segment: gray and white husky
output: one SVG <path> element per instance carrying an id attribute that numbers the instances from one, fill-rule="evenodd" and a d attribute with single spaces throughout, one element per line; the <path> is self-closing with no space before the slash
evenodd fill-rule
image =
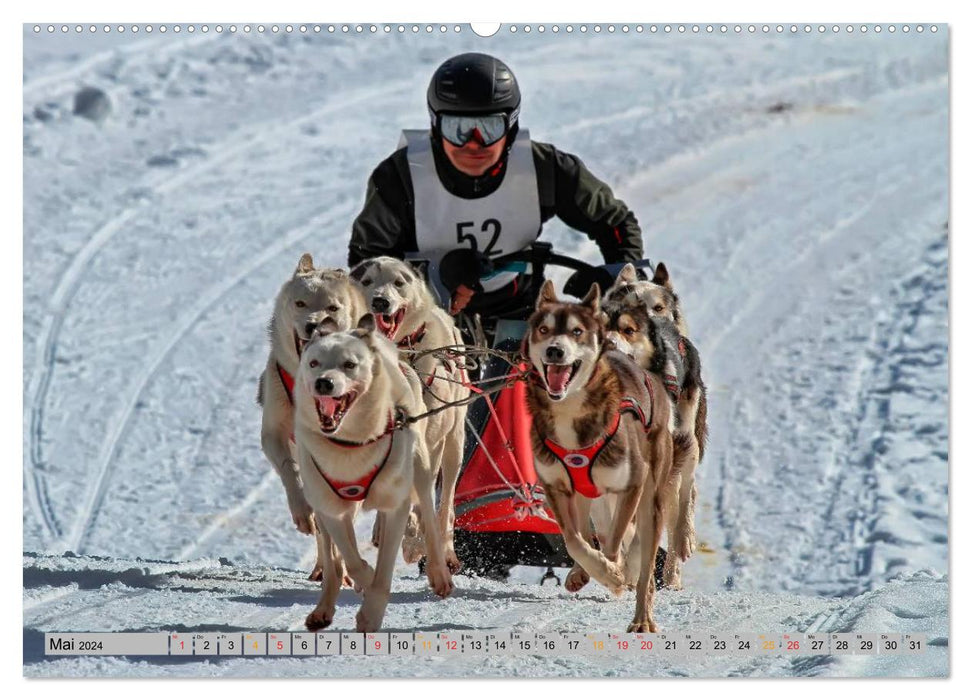
<path id="1" fill-rule="evenodd" d="M 452 582 L 436 527 L 434 507 L 434 474 L 421 428 L 402 419 L 423 413 L 422 384 L 414 370 L 399 360 L 395 345 L 374 331 L 373 317 L 367 313 L 354 331 L 317 333 L 302 354 L 295 384 L 295 434 L 299 469 L 304 491 L 318 524 L 336 544 L 356 589 L 363 593 L 363 603 L 357 615 L 357 631 L 375 632 L 380 626 L 389 600 L 394 563 L 414 500 L 416 504 L 428 534 L 426 575 L 434 592 L 443 598 L 452 591 Z M 341 580 L 328 548 L 324 549 L 322 593 L 318 604 L 305 620 L 311 632 L 332 624 Z M 383 514 L 382 536 L 374 569 L 362 559 L 357 544 L 353 522 L 362 507 Z"/>
<path id="2" fill-rule="evenodd" d="M 463 344 L 462 339 L 453 319 L 437 305 L 427 284 L 409 263 L 386 256 L 363 261 L 350 272 L 361 286 L 370 310 L 374 315 L 377 329 L 397 346 L 402 358 L 413 366 L 423 381 L 423 402 L 429 411 L 450 403 L 463 401 L 469 397 L 468 378 L 460 356 L 426 351 Z M 453 536 L 455 490 L 463 455 L 467 406 L 461 405 L 439 412 L 422 421 L 425 438 L 434 468 L 441 466 L 442 482 L 438 515 L 439 528 L 444 542 L 446 560 L 453 573 L 458 571 L 461 565 L 454 551 Z M 402 551 L 407 562 L 417 561 L 423 553 L 422 537 L 417 528 L 418 519 L 411 518 Z"/>
<path id="3" fill-rule="evenodd" d="M 298 531 L 317 536 L 317 561 L 310 576 L 311 580 L 320 580 L 326 544 L 315 527 L 312 510 L 302 491 L 293 452 L 293 385 L 302 351 L 319 325 L 327 320 L 337 330 L 353 328 L 366 310 L 364 299 L 356 285 L 343 270 L 315 268 L 311 254 L 304 253 L 291 277 L 282 286 L 276 298 L 273 315 L 269 324 L 270 350 L 265 369 L 260 378 L 257 401 L 263 408 L 261 439 L 264 453 L 280 477 L 284 487 L 291 516 Z"/>

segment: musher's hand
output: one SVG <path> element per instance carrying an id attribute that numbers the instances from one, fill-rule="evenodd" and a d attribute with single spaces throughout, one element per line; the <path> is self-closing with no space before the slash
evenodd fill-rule
<path id="1" fill-rule="evenodd" d="M 466 307 L 475 293 L 475 291 L 463 284 L 459 284 L 453 293 L 451 298 L 451 302 L 449 312 L 451 315 L 455 315 Z"/>
<path id="2" fill-rule="evenodd" d="M 490 259 L 476 250 L 464 248 L 450 251 L 442 259 L 439 265 L 439 275 L 442 283 L 449 291 L 454 293 L 461 285 L 472 291 L 482 291 L 480 279 L 493 272 L 493 267 Z"/>

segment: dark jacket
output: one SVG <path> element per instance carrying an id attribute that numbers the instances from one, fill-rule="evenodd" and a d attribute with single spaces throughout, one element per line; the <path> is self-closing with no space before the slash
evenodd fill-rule
<path id="1" fill-rule="evenodd" d="M 545 222 L 555 215 L 572 228 L 582 232 L 596 242 L 606 263 L 635 262 L 643 257 L 641 230 L 634 215 L 623 202 L 615 197 L 609 187 L 594 176 L 576 156 L 558 150 L 550 144 L 531 142 L 538 185 L 541 221 Z M 349 247 L 348 263 L 352 267 L 362 260 L 382 255 L 403 258 L 406 252 L 417 251 L 414 208 L 414 195 L 407 158 L 407 148 L 402 148 L 380 163 L 372 173 L 367 185 L 364 207 L 354 222 Z M 505 156 L 493 169 L 478 178 L 466 175 L 453 168 L 437 140 L 432 141 L 437 173 L 445 188 L 454 195 L 468 199 L 488 196 L 500 186 L 505 173 Z"/>

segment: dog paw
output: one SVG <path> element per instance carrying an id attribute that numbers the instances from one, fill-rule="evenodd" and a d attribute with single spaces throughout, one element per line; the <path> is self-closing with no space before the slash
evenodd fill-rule
<path id="1" fill-rule="evenodd" d="M 387 598 L 382 596 L 374 597 L 366 596 L 364 601 L 356 616 L 356 631 L 361 633 L 374 632 L 378 631 L 382 623 L 386 607 Z"/>
<path id="2" fill-rule="evenodd" d="M 452 593 L 453 587 L 452 576 L 447 566 L 442 565 L 437 567 L 427 566 L 426 573 L 430 586 L 434 593 L 443 599 Z"/>
<path id="3" fill-rule="evenodd" d="M 293 522 L 297 530 L 302 533 L 308 535 L 314 535 L 316 532 L 315 522 L 313 516 L 313 512 L 309 505 L 295 505 L 291 507 L 291 514 Z"/>
<path id="4" fill-rule="evenodd" d="M 405 562 L 409 564 L 417 563 L 421 558 L 425 556 L 425 548 L 423 538 L 416 536 L 406 536 L 402 542 L 402 555 Z"/>
<path id="5" fill-rule="evenodd" d="M 362 595 L 367 588 L 371 586 L 375 572 L 372 566 L 364 562 L 364 566 L 363 570 L 352 577 L 352 584 L 355 592 Z"/>
<path id="6" fill-rule="evenodd" d="M 653 620 L 649 620 L 647 621 L 635 621 L 630 624 L 627 629 L 627 633 L 656 633 L 660 630 Z"/>
<path id="7" fill-rule="evenodd" d="M 677 543 L 675 551 L 676 556 L 685 562 L 696 551 L 697 545 L 696 536 L 693 529 L 690 529 L 685 532 L 681 533 L 677 539 Z"/>
<path id="8" fill-rule="evenodd" d="M 564 584 L 565 589 L 570 592 L 576 592 L 583 588 L 590 580 L 590 576 L 583 568 L 578 565 L 574 565 L 571 569 L 566 578 Z"/>
<path id="9" fill-rule="evenodd" d="M 607 561 L 606 566 L 606 575 L 605 580 L 601 583 L 615 596 L 621 596 L 625 590 L 627 590 L 625 573 L 623 565 L 617 562 Z"/>
<path id="10" fill-rule="evenodd" d="M 663 588 L 673 590 L 682 590 L 681 569 L 680 567 L 681 561 L 678 557 L 672 556 L 666 558 L 662 574 Z"/>
<path id="11" fill-rule="evenodd" d="M 307 616 L 305 621 L 305 625 L 308 631 L 314 632 L 321 629 L 327 628 L 332 623 L 334 612 L 333 610 L 328 611 L 320 609 L 316 609 Z"/>
<path id="12" fill-rule="evenodd" d="M 458 558 L 454 551 L 445 551 L 445 562 L 451 574 L 456 574 L 460 572 L 462 568 L 462 563 Z"/>

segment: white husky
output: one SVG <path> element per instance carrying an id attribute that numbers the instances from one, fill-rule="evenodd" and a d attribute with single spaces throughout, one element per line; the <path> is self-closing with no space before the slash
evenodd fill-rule
<path id="1" fill-rule="evenodd" d="M 410 264 L 392 257 L 378 257 L 361 263 L 351 271 L 351 276 L 360 283 L 370 309 L 374 313 L 377 329 L 396 344 L 404 360 L 412 364 L 424 382 L 424 406 L 429 410 L 468 398 L 467 376 L 461 358 L 424 351 L 462 344 L 461 336 L 452 318 L 436 304 L 429 288 Z M 467 408 L 462 404 L 428 417 L 422 426 L 434 470 L 441 466 L 442 484 L 438 516 L 440 532 L 444 540 L 446 562 L 454 573 L 461 567 L 453 545 L 454 495 L 464 449 L 464 426 Z M 412 517 L 402 552 L 408 562 L 415 561 L 423 554 L 421 542 L 415 529 L 416 519 Z"/>
<path id="2" fill-rule="evenodd" d="M 311 508 L 302 492 L 292 451 L 293 429 L 293 384 L 302 351 L 319 324 L 328 320 L 336 331 L 354 327 L 366 310 L 364 299 L 357 287 L 344 271 L 337 269 L 316 269 L 310 253 L 305 253 L 300 259 L 292 276 L 282 287 L 276 299 L 274 313 L 268 328 L 271 346 L 266 368 L 260 378 L 258 402 L 263 407 L 262 428 L 262 446 L 264 453 L 282 480 L 293 521 L 299 531 L 306 534 L 315 534 L 316 530 Z M 317 562 L 309 578 L 320 581 L 325 542 L 317 533 Z"/>
<path id="3" fill-rule="evenodd" d="M 379 629 L 388 603 L 394 564 L 414 498 L 429 536 L 426 573 L 435 593 L 444 597 L 452 591 L 452 583 L 435 525 L 433 493 L 434 477 L 422 431 L 403 419 L 424 413 L 421 382 L 413 370 L 399 360 L 394 344 L 373 331 L 373 316 L 366 315 L 354 331 L 317 334 L 303 352 L 295 384 L 295 433 L 300 474 L 307 500 L 311 503 L 318 524 L 336 544 L 357 589 L 363 592 L 364 601 L 357 615 L 357 631 L 368 632 Z M 336 600 L 341 582 L 336 566 L 331 564 L 329 547 L 324 549 L 322 597 L 305 622 L 311 631 L 327 627 L 333 621 Z M 375 569 L 360 557 L 353 522 L 362 506 L 384 515 L 384 525 Z"/>

